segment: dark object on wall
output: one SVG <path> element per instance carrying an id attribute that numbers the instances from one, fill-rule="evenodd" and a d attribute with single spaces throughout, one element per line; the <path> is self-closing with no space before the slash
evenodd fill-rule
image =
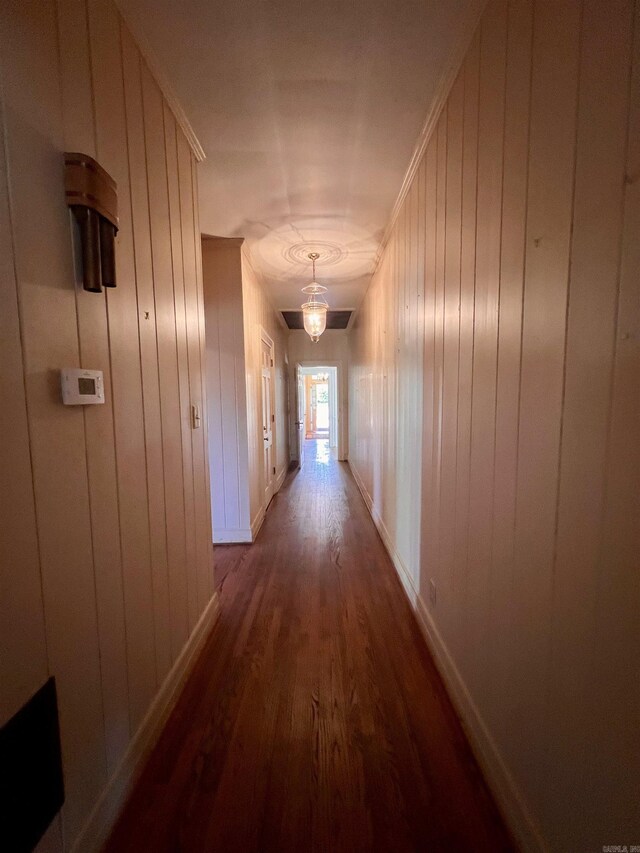
<path id="1" fill-rule="evenodd" d="M 64 794 L 55 681 L 53 677 L 0 729 L 0 850 L 10 853 L 27 853 L 35 847 L 64 802 Z"/>
<path id="2" fill-rule="evenodd" d="M 98 163 L 87 155 L 76 153 L 65 153 L 65 190 L 67 203 L 71 208 L 78 223 L 82 249 L 83 277 L 84 289 L 93 292 L 101 292 L 102 287 L 116 287 L 115 264 L 115 238 L 118 228 L 116 183 Z"/>
<path id="3" fill-rule="evenodd" d="M 327 329 L 347 329 L 352 312 L 351 310 L 329 310 L 327 313 Z M 289 329 L 304 329 L 303 316 L 302 311 L 281 311 L 282 315 Z"/>

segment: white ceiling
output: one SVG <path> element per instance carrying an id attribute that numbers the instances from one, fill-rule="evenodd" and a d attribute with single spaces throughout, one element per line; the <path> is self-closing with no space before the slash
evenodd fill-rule
<path id="1" fill-rule="evenodd" d="M 473 0 L 234 0 L 119 0 L 136 33 L 144 37 L 177 96 L 207 156 L 199 175 L 201 229 L 207 234 L 245 237 L 277 308 L 297 308 L 303 299 L 299 289 L 311 279 L 307 252 L 319 251 L 318 280 L 329 287 L 328 297 L 331 308 L 355 308 L 359 304 L 371 274 L 376 253 L 438 83 L 479 2 Z"/>

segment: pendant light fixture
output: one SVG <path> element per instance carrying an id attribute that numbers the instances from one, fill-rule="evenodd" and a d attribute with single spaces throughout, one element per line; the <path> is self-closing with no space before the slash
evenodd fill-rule
<path id="1" fill-rule="evenodd" d="M 302 306 L 304 327 L 313 342 L 317 342 L 326 328 L 327 311 L 329 306 L 323 295 L 328 289 L 315 281 L 315 264 L 319 257 L 319 253 L 311 252 L 308 256 L 312 263 L 312 275 L 313 279 L 310 285 L 302 288 L 302 292 L 308 295 L 308 299 Z"/>

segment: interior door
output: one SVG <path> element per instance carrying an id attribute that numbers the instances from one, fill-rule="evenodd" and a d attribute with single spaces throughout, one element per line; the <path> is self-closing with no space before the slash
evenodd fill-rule
<path id="1" fill-rule="evenodd" d="M 298 467 L 302 467 L 304 454 L 305 404 L 305 397 L 304 378 L 301 368 L 298 364 L 296 368 L 295 401 L 296 421 L 295 420 Z"/>
<path id="2" fill-rule="evenodd" d="M 273 427 L 274 418 L 273 413 L 272 383 L 273 363 L 273 355 L 272 346 L 266 341 L 262 339 L 262 408 L 263 430 L 264 471 L 263 480 L 265 489 L 264 500 L 265 508 L 273 497 L 275 475 L 274 466 Z"/>

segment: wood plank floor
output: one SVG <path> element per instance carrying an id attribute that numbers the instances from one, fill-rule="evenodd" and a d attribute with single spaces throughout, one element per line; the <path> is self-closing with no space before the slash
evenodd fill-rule
<path id="1" fill-rule="evenodd" d="M 255 545 L 216 548 L 216 571 L 221 580 L 219 618 L 182 696 L 107 846 L 107 851 L 292 851 L 505 851 L 514 849 L 468 746 L 395 573 L 346 464 L 330 460 L 324 442 L 310 442 L 304 469 L 289 475 L 280 493 L 274 499 Z"/>

